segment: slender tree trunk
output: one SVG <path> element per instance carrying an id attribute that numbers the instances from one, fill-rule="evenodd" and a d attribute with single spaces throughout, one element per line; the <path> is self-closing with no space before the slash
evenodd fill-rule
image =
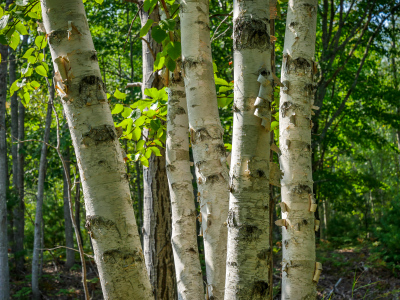
<path id="1" fill-rule="evenodd" d="M 18 143 L 18 162 L 17 166 L 18 170 L 17 174 L 18 178 L 18 200 L 13 210 L 14 239 L 15 254 L 16 270 L 17 274 L 21 274 L 24 269 L 24 248 L 23 244 L 24 240 L 24 228 L 25 222 L 24 213 L 25 209 L 24 200 L 24 164 L 25 160 L 24 151 L 24 143 Z M 18 108 L 18 140 L 23 141 L 25 137 L 25 130 L 24 125 L 25 117 L 25 108 L 21 101 L 19 101 Z"/>
<path id="2" fill-rule="evenodd" d="M 223 129 L 220 122 L 217 104 L 216 91 L 213 72 L 209 26 L 209 0 L 192 0 L 190 1 L 182 1 L 180 6 L 181 16 L 182 53 L 185 85 L 187 100 L 190 132 L 200 200 L 202 225 L 201 229 L 204 241 L 205 258 L 207 277 L 207 297 L 216 300 L 223 299 L 224 293 L 226 265 L 227 233 L 226 219 L 228 214 L 229 192 L 229 177 L 226 163 L 225 150 L 223 139 Z"/>
<path id="3" fill-rule="evenodd" d="M 314 274 L 320 272 L 320 264 L 315 262 L 315 241 L 314 214 L 316 207 L 313 191 L 312 169 L 311 162 L 311 112 L 313 104 L 315 86 L 314 76 L 316 69 L 314 59 L 316 34 L 317 0 L 289 0 L 282 67 L 281 80 L 285 86 L 281 88 L 280 101 L 280 149 L 282 153 L 280 161 L 284 176 L 281 182 L 282 208 L 282 219 L 278 224 L 283 225 L 282 230 L 283 257 L 282 266 L 282 299 L 316 299 L 316 282 L 318 278 Z"/>
<path id="4" fill-rule="evenodd" d="M 391 19 L 392 23 L 392 58 L 391 56 L 392 65 L 393 83 L 395 91 L 398 91 L 398 79 L 396 59 L 396 19 L 394 14 L 393 13 Z M 400 152 L 400 127 L 396 129 L 397 145 Z M 400 119 L 400 100 L 398 100 L 397 114 Z M 400 166 L 400 155 L 398 155 L 398 162 Z"/>
<path id="5" fill-rule="evenodd" d="M 178 299 L 186 300 L 204 299 L 204 291 L 202 279 L 202 273 L 199 258 L 197 242 L 196 219 L 197 214 L 195 206 L 189 156 L 189 148 L 187 106 L 184 81 L 180 71 L 177 70 L 172 74 L 169 89 L 167 123 L 166 160 L 172 211 L 172 237 L 171 241 L 173 246 L 175 267 L 178 293 Z"/>
<path id="6" fill-rule="evenodd" d="M 8 252 L 7 218 L 7 185 L 8 187 L 7 179 L 8 175 L 7 156 L 6 131 L 6 124 L 5 120 L 6 116 L 7 82 L 7 69 L 8 47 L 0 44 L 0 52 L 2 60 L 0 63 L 0 300 L 9 300 L 9 275 Z"/>
<path id="7" fill-rule="evenodd" d="M 176 298 L 176 280 L 171 239 L 172 230 L 171 215 L 171 205 L 169 197 L 168 180 L 166 172 L 165 155 L 165 149 L 160 149 L 162 156 L 158 157 L 153 154 L 149 160 L 149 167 L 143 167 L 144 196 L 143 201 L 143 246 L 147 270 L 150 277 L 150 281 L 153 287 L 153 292 L 156 299 L 164 300 Z M 143 73 L 142 93 L 146 88 L 154 87 L 160 90 L 163 86 L 162 79 L 158 74 L 153 72 L 154 59 L 148 47 L 147 43 L 143 41 L 142 45 Z M 142 26 L 146 23 L 149 18 L 159 22 L 159 11 L 157 7 L 150 16 L 141 9 L 140 15 Z M 144 38 L 151 44 L 154 55 L 161 51 L 161 45 L 156 43 L 151 37 L 150 31 Z M 143 98 L 147 97 L 143 93 Z"/>
<path id="8" fill-rule="evenodd" d="M 83 247 L 84 242 L 81 230 L 81 222 L 80 213 L 81 209 L 80 196 L 80 182 L 76 183 L 75 202 L 75 222 L 78 229 L 80 238 Z"/>
<path id="9" fill-rule="evenodd" d="M 104 299 L 152 299 L 151 286 L 147 276 L 130 194 L 128 179 L 123 161 L 122 152 L 114 126 L 101 75 L 83 4 L 81 0 L 42 0 L 43 23 L 46 29 L 55 71 L 55 77 L 68 123 L 79 167 L 87 214 L 86 223 L 93 245 L 95 260 L 98 267 Z"/>
<path id="10" fill-rule="evenodd" d="M 235 0 L 233 14 L 234 34 L 234 81 L 235 85 L 231 163 L 230 176 L 230 197 L 228 219 L 228 245 L 225 296 L 225 300 L 242 299 L 271 299 L 269 278 L 271 273 L 270 262 L 272 258 L 272 248 L 270 244 L 269 183 L 270 137 L 271 108 L 270 104 L 273 100 L 273 83 L 271 64 L 270 23 L 269 25 L 270 12 L 269 1 L 262 0 L 252 1 L 239 1 Z"/>
<path id="11" fill-rule="evenodd" d="M 12 142 L 11 151 L 12 157 L 13 189 L 13 196 L 12 209 L 14 209 L 14 205 L 17 205 L 19 198 L 18 192 L 19 190 L 19 185 L 18 181 L 19 177 L 18 173 L 19 169 L 18 164 L 18 143 L 17 145 L 18 137 L 18 106 L 17 93 L 15 93 L 10 97 L 11 107 L 11 138 Z M 9 63 L 9 81 L 10 87 L 16 79 L 16 65 L 14 52 L 10 48 Z M 11 242 L 14 255 L 16 254 L 15 244 L 12 238 Z M 13 231 L 15 227 L 11 227 Z"/>
<path id="12" fill-rule="evenodd" d="M 42 235 L 43 210 L 44 190 L 44 183 L 46 175 L 47 159 L 47 144 L 49 140 L 52 116 L 52 108 L 54 97 L 54 84 L 53 87 L 48 86 L 49 92 L 49 99 L 47 107 L 47 111 L 45 123 L 45 129 L 42 147 L 39 167 L 38 186 L 36 209 L 35 219 L 34 238 L 34 244 L 32 260 L 32 287 L 33 299 L 41 299 L 39 287 L 39 271 L 41 247 Z"/>
<path id="13" fill-rule="evenodd" d="M 74 244 L 73 231 L 71 216 L 69 207 L 68 190 L 68 184 L 66 176 L 66 172 L 70 178 L 70 150 L 68 144 L 67 147 L 64 156 L 63 154 L 66 164 L 66 170 L 63 174 L 63 206 L 65 225 L 65 231 L 66 247 L 70 248 L 74 248 Z M 74 265 L 75 261 L 75 251 L 66 249 L 66 261 L 65 266 L 68 270 Z"/>

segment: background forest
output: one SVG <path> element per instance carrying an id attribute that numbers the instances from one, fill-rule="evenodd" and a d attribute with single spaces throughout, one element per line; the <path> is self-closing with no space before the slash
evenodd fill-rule
<path id="1" fill-rule="evenodd" d="M 317 289 L 320 299 L 398 299 L 400 295 L 400 171 L 400 97 L 398 72 L 399 52 L 397 42 L 400 35 L 398 2 L 388 0 L 321 0 L 318 7 L 316 54 L 315 60 L 318 64 L 318 75 L 315 99 L 316 110 L 312 120 L 312 148 L 314 191 L 318 206 L 316 218 L 320 220 L 320 231 L 316 233 L 317 257 L 324 267 Z M 54 91 L 51 83 L 52 63 L 46 40 L 38 25 L 42 16 L 33 10 L 26 18 L 28 29 L 17 26 L 11 34 L 6 33 L 8 19 L 0 18 L 0 43 L 7 44 L 8 58 L 1 57 L 2 72 L 6 66 L 7 88 L 5 116 L 8 166 L 0 170 L 8 179 L 7 194 L 9 257 L 12 299 L 29 299 L 31 295 L 31 271 L 34 240 L 36 205 L 39 196 L 43 199 L 43 219 L 40 246 L 40 289 L 44 299 L 83 299 L 79 254 L 64 247 L 77 249 L 68 205 L 67 182 L 58 153 L 55 148 L 58 144 L 69 171 L 74 205 L 74 218 L 82 238 L 84 252 L 88 255 L 87 262 L 89 289 L 93 299 L 103 299 L 88 231 L 85 227 L 85 208 L 74 151 L 59 97 L 54 97 L 54 106 L 59 116 L 59 123 L 46 105 Z M 144 227 L 144 197 L 147 187 L 145 170 L 159 150 L 147 151 L 139 157 L 138 153 L 143 146 L 141 131 L 127 134 L 136 120 L 131 105 L 141 100 L 142 64 L 142 27 L 138 14 L 143 4 L 135 1 L 86 0 L 85 8 L 101 71 L 115 122 L 125 129 L 120 141 L 126 153 L 126 165 L 138 228 Z M 224 130 L 225 147 L 230 153 L 232 138 L 233 83 L 232 2 L 211 0 L 210 9 L 212 51 L 220 117 Z M 280 78 L 286 19 L 287 1 L 278 1 L 276 7 L 274 42 L 276 75 Z M 274 299 L 280 299 L 281 257 L 281 229 L 275 225 L 273 230 L 274 258 Z M 45 175 L 42 196 L 38 190 L 40 166 L 47 117 L 51 121 L 44 171 Z M 279 87 L 275 90 L 276 104 L 271 125 L 275 143 L 279 146 L 279 125 L 278 121 Z M 163 125 L 150 125 L 163 143 Z M 275 186 L 271 192 L 272 198 L 279 203 L 280 189 Z M 280 208 L 277 204 L 274 214 L 275 220 L 280 219 Z M 0 4 L 0 17 L 4 16 L 5 1 Z M 204 257 L 200 245 L 200 259 L 204 265 Z M 26 1 L 19 0 L 11 9 Z M 159 172 L 166 172 L 160 167 Z"/>

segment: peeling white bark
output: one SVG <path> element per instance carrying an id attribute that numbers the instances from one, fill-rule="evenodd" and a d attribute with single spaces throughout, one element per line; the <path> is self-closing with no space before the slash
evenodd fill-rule
<path id="1" fill-rule="evenodd" d="M 122 151 L 117 137 L 99 68 L 82 1 L 78 0 L 41 0 L 42 11 L 55 71 L 58 91 L 62 99 L 63 106 L 68 122 L 80 172 L 87 216 L 86 225 L 92 240 L 96 263 L 99 271 L 104 299 L 153 299 L 150 283 L 146 271 L 130 195 L 128 179 L 123 161 Z"/>
<path id="2" fill-rule="evenodd" d="M 215 300 L 222 299 L 224 294 L 227 232 L 226 223 L 228 208 L 228 172 L 226 164 L 225 149 L 223 141 L 223 130 L 221 126 L 218 111 L 211 52 L 209 24 L 209 0 L 181 0 L 181 30 L 182 54 L 191 141 L 194 157 L 201 209 L 202 231 L 204 242 L 208 297 Z"/>
<path id="3" fill-rule="evenodd" d="M 282 299 L 316 299 L 316 284 L 313 280 L 316 269 L 315 254 L 315 233 L 314 214 L 315 208 L 314 203 L 311 158 L 311 113 L 315 91 L 314 78 L 316 67 L 314 60 L 316 33 L 317 0 L 290 0 L 288 7 L 281 79 L 284 85 L 281 89 L 280 100 L 280 149 L 282 153 L 280 161 L 284 176 L 281 182 L 282 201 L 286 211 L 282 210 L 282 219 L 276 222 L 282 226 L 283 259 L 282 264 Z"/>
<path id="4" fill-rule="evenodd" d="M 269 187 L 270 172 L 269 168 L 270 150 L 270 135 L 271 109 L 270 104 L 273 99 L 273 81 L 271 67 L 270 27 L 269 20 L 270 12 L 268 0 L 258 0 L 254 1 L 234 1 L 234 12 L 233 16 L 234 30 L 234 79 L 235 85 L 234 102 L 233 135 L 230 176 L 230 197 L 228 219 L 228 246 L 225 296 L 225 300 L 242 299 L 271 299 L 270 264 L 272 254 L 270 244 Z"/>
<path id="5" fill-rule="evenodd" d="M 196 226 L 196 217 L 197 215 L 195 206 L 189 156 L 188 119 L 186 97 L 184 83 L 181 73 L 176 70 L 174 74 L 172 74 L 169 86 L 168 99 L 167 129 L 166 152 L 166 161 L 172 212 L 172 236 L 171 240 L 174 253 L 174 258 L 177 284 L 178 296 L 178 300 L 187 300 L 204 299 L 204 292 L 201 269 L 198 252 Z"/>

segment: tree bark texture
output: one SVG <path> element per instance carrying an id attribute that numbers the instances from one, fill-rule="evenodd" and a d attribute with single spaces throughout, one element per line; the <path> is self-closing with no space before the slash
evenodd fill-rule
<path id="1" fill-rule="evenodd" d="M 68 190 L 68 184 L 66 174 L 66 172 L 70 178 L 70 151 L 68 143 L 64 156 L 65 163 L 66 165 L 66 169 L 63 173 L 63 207 L 65 226 L 65 231 L 66 247 L 70 248 L 74 248 L 74 244 L 73 231 L 71 216 L 69 207 Z M 75 251 L 66 248 L 66 261 L 65 266 L 68 270 L 74 265 L 75 261 Z"/>
<path id="2" fill-rule="evenodd" d="M 226 224 L 229 200 L 229 177 L 226 163 L 225 150 L 223 139 L 223 129 L 220 122 L 218 110 L 211 51 L 209 23 L 209 0 L 181 1 L 180 7 L 182 56 L 188 112 L 191 141 L 194 157 L 201 209 L 201 234 L 203 235 L 207 278 L 207 297 L 214 300 L 223 299 L 225 282 L 227 238 L 227 228 Z"/>
<path id="3" fill-rule="evenodd" d="M 149 167 L 143 167 L 143 189 L 144 193 L 143 202 L 143 247 L 147 269 L 156 299 L 176 299 L 176 281 L 173 252 L 171 241 L 172 230 L 171 213 L 171 206 L 168 187 L 168 180 L 166 172 L 165 153 L 165 149 L 160 149 L 162 156 L 158 157 L 153 154 L 149 160 Z M 143 73 L 143 82 L 142 86 L 143 98 L 145 89 L 154 87 L 160 90 L 163 86 L 162 78 L 157 72 L 153 72 L 154 60 L 148 45 L 143 41 L 142 45 Z M 140 15 L 142 26 L 146 23 L 149 18 L 156 22 L 160 20 L 159 11 L 157 6 L 150 16 L 141 9 Z M 161 44 L 157 43 L 151 38 L 151 29 L 148 34 L 144 37 L 150 44 L 155 55 L 161 51 Z M 148 135 L 145 131 L 144 136 Z"/>
<path id="4" fill-rule="evenodd" d="M 233 17 L 234 31 L 234 81 L 235 85 L 231 163 L 230 176 L 230 195 L 228 219 L 228 245 L 225 296 L 225 300 L 242 299 L 271 299 L 270 288 L 270 275 L 273 271 L 269 265 L 272 258 L 272 248 L 270 244 L 269 186 L 270 182 L 269 178 L 271 105 L 273 98 L 273 80 L 271 66 L 270 23 L 269 25 L 270 12 L 269 1 L 262 0 L 252 1 L 236 1 L 234 3 Z"/>
<path id="5" fill-rule="evenodd" d="M 314 274 L 320 272 L 320 268 L 315 261 L 315 249 L 314 214 L 316 207 L 313 191 L 312 169 L 311 162 L 311 112 L 314 100 L 316 64 L 314 60 L 316 31 L 317 5 L 317 0 L 289 0 L 281 76 L 284 87 L 281 87 L 280 100 L 280 118 L 279 122 L 280 138 L 279 142 L 281 151 L 280 162 L 284 175 L 281 181 L 282 209 L 282 220 L 277 221 L 282 227 L 282 247 L 283 251 L 282 264 L 282 299 L 316 299 L 316 281 L 318 281 Z"/>
<path id="6" fill-rule="evenodd" d="M 7 67 L 8 47 L 0 44 L 0 52 L 2 59 L 0 63 L 0 300 L 9 300 L 9 275 L 8 252 L 7 218 L 7 175 L 8 177 L 7 156 L 6 131 L 6 120 L 5 122 L 6 112 L 7 86 Z"/>
<path id="7" fill-rule="evenodd" d="M 171 76 L 171 80 L 169 84 L 167 124 L 166 161 L 172 212 L 172 236 L 171 240 L 174 253 L 174 259 L 177 282 L 178 300 L 187 300 L 204 299 L 204 292 L 201 267 L 200 265 L 197 241 L 197 235 L 196 222 L 197 212 L 195 207 L 189 155 L 189 135 L 186 97 L 183 77 L 180 72 L 176 70 Z"/>
<path id="8" fill-rule="evenodd" d="M 44 184 L 46 175 L 47 161 L 47 144 L 49 140 L 50 134 L 52 112 L 52 108 L 54 97 L 54 87 L 49 92 L 49 101 L 47 106 L 47 110 L 45 122 L 45 129 L 42 146 L 39 167 L 38 185 L 37 196 L 35 219 L 34 236 L 34 244 L 32 260 L 32 289 L 33 299 L 37 300 L 41 299 L 39 287 L 39 278 L 40 276 L 39 265 L 41 265 L 40 261 L 40 257 L 42 242 L 42 235 L 43 211 L 44 189 Z"/>
<path id="9" fill-rule="evenodd" d="M 123 161 L 122 150 L 118 140 L 100 71 L 83 4 L 81 0 L 41 0 L 43 20 L 48 38 L 55 72 L 55 76 L 71 135 L 79 168 L 86 209 L 86 227 L 90 234 L 103 292 L 104 299 L 153 299 L 150 283 L 146 271 L 131 200 L 128 179 Z"/>

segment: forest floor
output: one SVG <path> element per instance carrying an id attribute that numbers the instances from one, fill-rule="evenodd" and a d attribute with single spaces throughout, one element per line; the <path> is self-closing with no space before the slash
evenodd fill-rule
<path id="1" fill-rule="evenodd" d="M 328 241 L 321 241 L 317 247 L 317 260 L 323 264 L 323 270 L 317 287 L 318 293 L 318 299 L 330 299 L 334 300 L 349 299 L 400 299 L 400 275 L 389 268 L 387 264 L 380 259 L 378 254 L 371 251 L 371 243 L 361 242 L 355 246 L 335 247 Z M 64 270 L 62 261 L 49 261 L 44 265 L 42 279 L 40 285 L 43 299 L 84 299 L 83 290 L 81 280 L 80 265 L 76 264 L 70 271 Z M 11 299 L 30 299 L 31 293 L 30 283 L 31 277 L 28 268 L 25 276 L 19 279 L 13 276 L 11 284 Z M 87 262 L 88 274 L 88 284 L 92 300 L 103 299 L 99 281 L 93 262 Z M 274 300 L 280 299 L 281 264 L 280 266 L 281 252 L 279 246 L 274 247 Z"/>

